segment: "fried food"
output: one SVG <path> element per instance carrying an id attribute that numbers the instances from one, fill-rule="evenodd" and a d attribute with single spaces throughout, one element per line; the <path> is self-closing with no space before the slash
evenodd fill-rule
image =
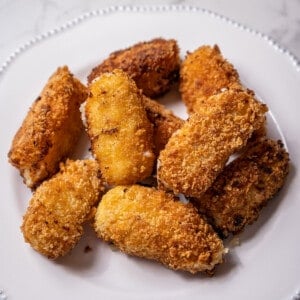
<path id="1" fill-rule="evenodd" d="M 24 179 L 24 183 L 30 188 L 34 188 L 39 185 L 42 181 L 48 178 L 58 171 L 59 163 L 71 154 L 83 130 L 83 126 L 79 109 L 80 104 L 87 98 L 87 90 L 70 72 L 66 66 L 57 69 L 57 70 L 49 79 L 41 94 L 35 101 L 14 138 L 10 150 L 8 154 L 9 162 L 19 170 Z"/>
<path id="2" fill-rule="evenodd" d="M 201 198 L 192 200 L 201 213 L 205 215 L 217 231 L 223 237 L 227 237 L 230 233 L 236 234 L 242 231 L 247 224 L 251 224 L 258 218 L 260 211 L 275 194 L 280 190 L 284 183 L 289 170 L 289 156 L 280 141 L 275 141 L 268 139 L 264 139 L 253 144 L 239 157 L 226 166 L 224 170 L 219 175 L 213 184 Z"/>
<path id="3" fill-rule="evenodd" d="M 255 99 L 249 93 L 239 90 L 227 90 L 207 99 L 207 109 L 201 115 L 197 113 L 192 114 L 188 120 L 169 140 L 164 150 L 160 152 L 158 167 L 158 175 L 159 186 L 167 190 L 171 190 L 176 194 L 181 193 L 190 197 L 200 197 L 209 187 L 225 165 L 230 155 L 242 148 L 247 142 L 254 130 L 260 128 L 265 121 L 266 106 Z"/>
<path id="4" fill-rule="evenodd" d="M 191 53 L 188 53 L 180 68 L 180 90 L 182 98 L 187 107 L 189 113 L 198 112 L 197 108 L 194 107 L 195 105 L 200 106 L 209 97 L 220 92 L 225 88 L 242 88 L 239 78 L 238 72 L 235 69 L 231 63 L 224 59 L 218 46 L 216 44 L 214 47 L 208 46 L 204 46 L 200 47 Z"/>
<path id="5" fill-rule="evenodd" d="M 218 101 L 223 97 L 219 97 L 215 96 L 216 97 L 209 97 L 209 101 L 208 98 L 204 101 L 204 97 L 201 101 L 197 101 L 194 105 L 194 111 L 195 111 L 199 114 L 206 114 L 208 109 L 209 110 L 211 109 L 210 108 L 213 104 L 214 106 L 218 105 Z M 266 117 L 264 121 L 258 129 L 254 130 L 246 145 L 244 146 L 246 146 L 250 143 L 252 143 L 262 138 L 266 137 Z M 241 91 L 247 92 L 250 96 L 255 97 L 255 93 L 251 90 L 242 88 Z M 229 89 L 223 89 L 223 92 L 227 90 Z M 215 101 L 215 103 L 212 102 Z"/>
<path id="6" fill-rule="evenodd" d="M 204 271 L 212 271 L 216 265 L 222 262 L 225 250 L 222 242 L 213 230 L 212 227 L 201 218 L 196 209 L 190 204 L 183 204 L 170 194 L 150 188 L 134 185 L 132 186 L 118 186 L 112 189 L 104 195 L 96 211 L 94 228 L 98 236 L 106 241 L 111 242 L 122 251 L 128 254 L 158 261 L 171 269 L 187 271 L 193 273 Z"/>
<path id="7" fill-rule="evenodd" d="M 153 129 L 151 124 L 147 117 L 142 101 L 142 94 L 137 88 L 133 80 L 124 72 L 120 70 L 116 70 L 111 73 L 106 73 L 101 76 L 90 85 L 90 95 L 87 100 L 85 110 L 87 125 L 87 131 L 91 141 L 91 149 L 93 154 L 99 163 L 101 171 L 107 183 L 115 185 L 122 184 L 132 184 L 142 180 L 151 175 L 153 168 L 155 157 L 153 150 Z"/>
<path id="8" fill-rule="evenodd" d="M 112 71 L 115 69 L 121 69 L 125 72 L 135 81 L 138 88 L 143 90 L 144 94 L 149 97 L 157 97 L 167 92 L 173 83 L 178 80 L 179 68 L 180 63 L 179 54 L 179 49 L 176 41 L 172 39 L 168 40 L 160 38 L 157 38 L 149 41 L 138 43 L 129 48 L 111 53 L 109 57 L 98 66 L 94 68 L 88 78 L 88 82 L 90 83 L 97 77 L 103 73 Z"/>
<path id="9" fill-rule="evenodd" d="M 88 218 L 92 208 L 98 203 L 99 197 L 103 190 L 103 182 L 100 176 L 98 165 L 94 160 L 82 160 L 74 161 L 68 160 L 65 164 L 61 163 L 60 167 L 60 171 L 49 180 L 42 183 L 36 190 L 31 200 L 26 213 L 23 219 L 23 223 L 21 227 L 25 240 L 37 251 L 51 259 L 55 259 L 68 253 L 76 244 L 82 235 L 83 231 L 83 224 Z"/>
<path id="10" fill-rule="evenodd" d="M 179 129 L 183 125 L 184 121 L 175 115 L 161 104 L 145 96 L 143 98 L 143 102 L 148 118 L 153 125 L 154 130 L 153 132 L 153 136 L 156 156 L 158 156 L 160 151 L 164 148 L 172 134 Z"/>
<path id="11" fill-rule="evenodd" d="M 202 113 L 212 103 L 207 103 L 208 98 L 230 88 L 239 89 L 243 90 L 254 96 L 254 92 L 244 87 L 240 81 L 238 73 L 234 66 L 223 57 L 219 48 L 216 44 L 213 47 L 205 45 L 200 47 L 193 52 L 187 55 L 181 66 L 180 73 L 180 90 L 182 98 L 187 107 L 189 113 L 197 112 L 198 113 Z M 261 128 L 254 132 L 251 139 L 254 140 L 265 136 L 266 125 L 262 124 Z M 216 101 L 219 98 L 215 97 Z"/>

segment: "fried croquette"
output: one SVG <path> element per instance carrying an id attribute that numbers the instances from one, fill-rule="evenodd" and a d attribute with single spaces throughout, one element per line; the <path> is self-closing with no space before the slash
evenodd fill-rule
<path id="1" fill-rule="evenodd" d="M 212 271 L 216 265 L 222 262 L 225 250 L 222 242 L 209 224 L 198 214 L 196 209 L 190 204 L 183 204 L 170 194 L 150 188 L 134 185 L 132 186 L 118 186 L 112 189 L 104 195 L 96 211 L 94 228 L 98 236 L 104 240 L 112 243 L 122 251 L 128 254 L 157 261 L 172 269 L 178 270 L 182 270 L 194 273 L 202 271 Z"/>
<path id="2" fill-rule="evenodd" d="M 208 46 L 201 46 L 192 53 L 188 53 L 180 68 L 180 84 L 179 88 L 183 101 L 187 107 L 189 113 L 197 112 L 197 109 L 193 106 L 197 103 L 201 105 L 209 97 L 220 92 L 225 88 L 242 88 L 239 78 L 238 72 L 235 69 L 231 63 L 224 59 L 218 46 L 216 44 L 214 47 Z"/>
<path id="3" fill-rule="evenodd" d="M 246 145 L 247 141 L 255 130 L 261 127 L 265 120 L 266 106 L 255 99 L 249 93 L 239 90 L 227 90 L 207 99 L 208 104 L 204 114 L 193 113 L 190 117 L 180 129 L 176 131 L 169 140 L 164 150 L 160 152 L 158 167 L 158 175 L 159 186 L 167 190 L 171 190 L 176 194 L 181 193 L 189 197 L 200 197 L 209 187 L 223 168 L 231 155 Z"/>
<path id="4" fill-rule="evenodd" d="M 211 105 L 218 105 L 218 101 L 220 100 L 220 97 L 209 97 L 209 101 L 208 99 L 201 101 L 196 102 L 193 107 L 194 107 L 194 111 L 195 111 L 199 114 L 206 114 L 206 110 L 209 110 Z M 262 124 L 261 127 L 254 131 L 253 132 L 247 143 L 251 143 L 259 139 L 266 137 L 266 117 L 265 120 Z M 253 98 L 256 94 L 251 90 L 242 88 L 241 91 L 242 91 L 249 93 Z M 213 104 L 212 101 L 217 101 Z M 223 91 L 227 90 L 229 89 L 223 89 Z"/>
<path id="5" fill-rule="evenodd" d="M 37 251 L 51 259 L 55 259 L 68 253 L 76 244 L 82 235 L 83 231 L 83 224 L 88 218 L 92 208 L 98 203 L 99 197 L 103 190 L 103 182 L 100 176 L 98 165 L 95 160 L 82 160 L 74 161 L 68 160 L 65 164 L 61 163 L 59 172 L 50 179 L 42 183 L 36 190 L 31 200 L 26 213 L 23 219 L 23 223 L 21 227 L 25 240 Z"/>
<path id="6" fill-rule="evenodd" d="M 125 72 L 135 81 L 138 88 L 142 89 L 144 94 L 149 97 L 156 97 L 160 96 L 168 91 L 174 82 L 178 80 L 179 74 L 180 59 L 179 58 L 179 49 L 176 41 L 172 39 L 168 40 L 160 38 L 157 38 L 149 41 L 136 44 L 129 48 L 111 53 L 107 59 L 103 61 L 100 65 L 94 68 L 88 78 L 88 82 L 90 83 L 97 77 L 103 73 L 112 71 L 115 69 L 121 69 Z"/>
<path id="7" fill-rule="evenodd" d="M 57 69 L 57 70 L 49 79 L 41 94 L 35 101 L 14 138 L 8 155 L 10 163 L 17 168 L 24 179 L 24 183 L 30 188 L 34 188 L 39 185 L 42 181 L 50 177 L 58 171 L 60 162 L 70 155 L 74 148 L 83 130 L 83 126 L 79 109 L 80 105 L 87 98 L 87 90 L 70 72 L 66 66 Z"/>
<path id="8" fill-rule="evenodd" d="M 183 125 L 184 121 L 175 115 L 161 104 L 145 96 L 143 98 L 143 102 L 148 118 L 153 125 L 153 129 L 154 149 L 156 156 L 158 156 L 160 151 L 164 148 L 172 134 L 179 129 Z"/>
<path id="9" fill-rule="evenodd" d="M 216 179 L 213 184 L 201 198 L 192 200 L 201 213 L 205 215 L 217 231 L 223 237 L 227 237 L 230 233 L 236 234 L 242 231 L 247 224 L 251 224 L 258 218 L 260 210 L 266 205 L 268 200 L 272 198 L 282 187 L 289 170 L 289 156 L 280 141 L 275 141 L 268 139 L 264 139 L 254 143 L 239 157 L 226 166 Z"/>
<path id="10" fill-rule="evenodd" d="M 142 180 L 151 175 L 153 168 L 155 157 L 153 150 L 153 129 L 151 124 L 147 117 L 142 101 L 142 95 L 131 78 L 124 72 L 120 70 L 115 70 L 114 72 L 103 74 L 90 85 L 90 95 L 87 100 L 85 110 L 87 125 L 87 131 L 91 141 L 91 149 L 93 154 L 99 163 L 102 174 L 108 183 L 113 185 L 124 184 L 132 184 Z"/>

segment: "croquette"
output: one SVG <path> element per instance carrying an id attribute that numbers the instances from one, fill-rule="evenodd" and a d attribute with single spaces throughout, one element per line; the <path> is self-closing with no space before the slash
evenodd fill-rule
<path id="1" fill-rule="evenodd" d="M 110 54 L 108 58 L 103 61 L 100 65 L 94 68 L 88 77 L 89 84 L 97 77 L 103 73 L 112 71 L 115 69 L 121 69 L 125 72 L 135 81 L 138 88 L 143 90 L 144 94 L 149 97 L 158 97 L 170 90 L 172 84 L 178 80 L 179 74 L 180 59 L 179 56 L 179 49 L 176 41 L 173 39 L 168 40 L 160 38 L 157 38 L 152 40 L 138 43 L 126 49 L 117 51 Z"/>
<path id="2" fill-rule="evenodd" d="M 231 155 L 246 145 L 254 130 L 260 128 L 265 121 L 265 114 L 267 107 L 255 99 L 248 93 L 241 90 L 235 90 L 231 89 L 210 97 L 207 101 L 211 103 L 207 108 L 203 114 L 194 113 L 190 117 L 180 129 L 176 131 L 169 140 L 164 150 L 161 151 L 158 161 L 158 173 L 157 175 L 160 188 L 173 191 L 176 194 L 181 193 L 189 197 L 200 197 L 210 186 L 225 165 Z M 217 101 L 214 97 L 218 97 Z"/>
<path id="3" fill-rule="evenodd" d="M 103 74 L 90 84 L 90 95 L 87 100 L 85 108 L 85 112 L 87 124 L 87 131 L 91 141 L 91 149 L 94 156 L 99 163 L 101 171 L 107 183 L 112 185 L 125 184 L 132 184 L 140 181 L 146 178 L 152 174 L 155 158 L 153 140 L 153 130 L 152 125 L 148 119 L 142 101 L 143 96 L 133 80 L 124 72 L 120 70 L 116 70 L 112 72 Z"/>
<path id="4" fill-rule="evenodd" d="M 265 138 L 250 145 L 241 156 L 236 159 L 226 166 L 216 179 L 212 185 L 201 198 L 192 199 L 201 214 L 205 215 L 217 231 L 222 237 L 226 237 L 230 234 L 236 234 L 242 231 L 247 224 L 252 224 L 258 217 L 261 210 L 274 195 L 280 190 L 284 183 L 289 170 L 289 156 L 281 141 L 275 141 Z"/>
<path id="5" fill-rule="evenodd" d="M 103 181 L 101 178 L 98 165 L 94 160 L 81 160 L 75 161 L 67 160 L 65 164 L 61 163 L 59 172 L 50 179 L 43 182 L 36 190 L 31 200 L 28 208 L 23 218 L 23 223 L 21 227 L 25 241 L 31 245 L 35 250 L 51 259 L 55 259 L 66 254 L 76 245 L 83 233 L 83 223 L 88 220 L 92 208 L 98 204 L 99 198 L 104 190 Z"/>
<path id="6" fill-rule="evenodd" d="M 184 121 L 175 115 L 163 105 L 154 100 L 153 100 L 145 96 L 143 98 L 143 102 L 148 118 L 153 125 L 153 129 L 154 149 L 156 156 L 158 156 L 160 152 L 164 148 L 172 134 L 178 130 L 183 125 Z"/>
<path id="7" fill-rule="evenodd" d="M 195 105 L 201 106 L 201 103 L 205 102 L 207 98 L 222 91 L 224 88 L 237 88 L 242 89 L 238 73 L 232 64 L 225 59 L 224 59 L 218 46 L 216 45 L 212 47 L 206 45 L 201 47 L 190 53 L 188 53 L 180 68 L 180 83 L 179 87 L 182 99 L 186 106 L 189 113 L 197 112 Z"/>
<path id="8" fill-rule="evenodd" d="M 83 126 L 79 109 L 80 105 L 87 98 L 87 88 L 76 79 L 70 72 L 67 66 L 59 68 L 49 79 L 43 90 L 30 109 L 21 126 L 17 132 L 12 142 L 11 148 L 8 154 L 9 162 L 18 169 L 23 178 L 26 185 L 31 188 L 35 188 L 44 180 L 50 177 L 58 171 L 60 162 L 68 157 L 72 152 L 83 130 Z"/>
<path id="9" fill-rule="evenodd" d="M 106 193 L 103 197 L 96 211 L 94 227 L 99 238 L 112 243 L 122 251 L 128 254 L 157 261 L 174 270 L 182 270 L 194 273 L 204 271 L 213 271 L 214 267 L 223 261 L 223 255 L 226 251 L 222 242 L 209 224 L 200 216 L 195 208 L 190 204 L 184 204 L 170 194 L 151 188 L 135 185 L 131 186 L 117 186 Z"/>

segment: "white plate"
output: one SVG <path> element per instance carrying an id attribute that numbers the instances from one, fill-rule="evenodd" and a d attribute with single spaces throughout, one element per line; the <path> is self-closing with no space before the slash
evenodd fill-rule
<path id="1" fill-rule="evenodd" d="M 62 27 L 30 41 L 10 56 L 1 70 L 0 92 L 1 156 L 0 247 L 0 299 L 84 299 L 181 299 L 185 297 L 201 299 L 299 299 L 300 279 L 300 262 L 299 217 L 300 205 L 299 168 L 300 164 L 299 117 L 300 74 L 298 64 L 292 56 L 267 38 L 215 14 L 191 7 L 174 6 L 139 8 L 112 8 L 87 14 Z M 258 221 L 240 236 L 241 245 L 232 249 L 225 263 L 217 268 L 216 275 L 211 278 L 201 275 L 192 275 L 172 271 L 156 263 L 130 257 L 112 249 L 107 245 L 95 239 L 93 232 L 88 230 L 85 236 L 70 255 L 55 262 L 41 256 L 24 243 L 19 227 L 31 193 L 22 183 L 17 171 L 7 163 L 7 154 L 12 138 L 30 106 L 49 76 L 58 66 L 67 64 L 74 73 L 84 81 L 91 68 L 114 50 L 123 48 L 142 40 L 147 40 L 159 36 L 178 39 L 182 54 L 203 44 L 218 44 L 226 58 L 230 60 L 238 70 L 244 83 L 270 106 L 269 127 L 272 136 L 285 139 L 292 159 L 290 175 L 285 186 L 263 211 Z M 173 96 L 163 98 L 179 115 L 184 116 L 185 112 L 179 101 L 169 101 Z M 88 244 L 93 250 L 85 254 L 84 249 Z"/>

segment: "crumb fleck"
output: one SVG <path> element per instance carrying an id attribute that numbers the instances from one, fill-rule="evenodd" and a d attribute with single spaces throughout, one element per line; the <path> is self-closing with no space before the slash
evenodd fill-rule
<path id="1" fill-rule="evenodd" d="M 88 244 L 84 249 L 84 253 L 87 253 L 92 251 L 93 250 Z"/>

